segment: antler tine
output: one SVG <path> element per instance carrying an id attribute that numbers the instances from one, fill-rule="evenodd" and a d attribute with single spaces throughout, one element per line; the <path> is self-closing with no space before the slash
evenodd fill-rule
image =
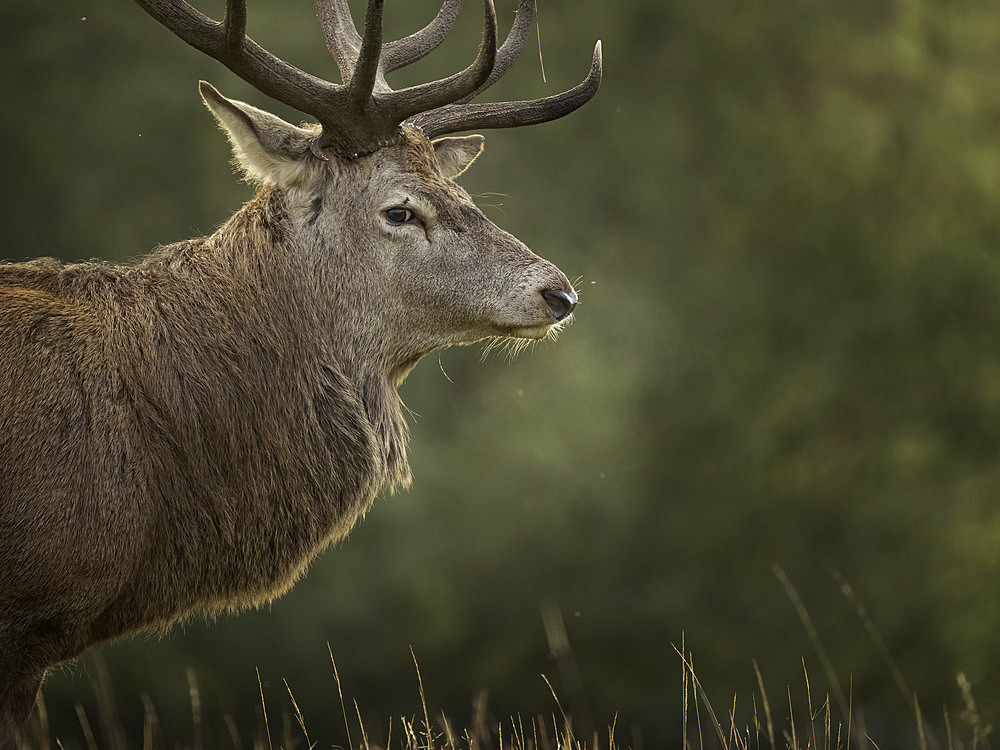
<path id="1" fill-rule="evenodd" d="M 245 36 L 245 9 L 243 0 L 227 0 L 227 21 L 219 24 L 182 0 L 136 0 L 150 15 L 187 43 L 220 62 L 263 93 L 300 111 L 322 118 L 331 112 L 331 102 L 337 102 L 342 96 L 337 85 L 311 75 L 278 58 Z"/>
<path id="2" fill-rule="evenodd" d="M 185 2 L 177 3 L 164 0 L 137 0 L 138 4 L 154 18 L 183 40 L 205 53 L 215 57 L 219 41 L 218 32 L 222 26 Z"/>
<path id="3" fill-rule="evenodd" d="M 560 94 L 529 101 L 499 103 L 455 104 L 445 106 L 416 115 L 407 120 L 407 124 L 418 128 L 430 137 L 471 129 L 516 127 L 536 124 L 553 120 L 570 113 L 591 99 L 598 89 L 602 76 L 602 43 L 598 41 L 595 47 L 591 69 L 586 79 L 575 87 Z"/>
<path id="4" fill-rule="evenodd" d="M 484 0 L 484 32 L 479 52 L 473 63 L 462 71 L 447 78 L 406 88 L 387 94 L 385 98 L 394 116 L 400 121 L 418 113 L 438 108 L 455 101 L 473 92 L 487 80 L 495 62 L 497 51 L 497 19 L 493 0 Z"/>
<path id="5" fill-rule="evenodd" d="M 347 0 L 315 0 L 315 6 L 324 34 L 327 49 L 333 57 L 340 71 L 342 79 L 345 84 L 351 80 L 356 62 L 359 56 L 363 40 L 356 29 Z"/>
<path id="6" fill-rule="evenodd" d="M 384 0 L 369 0 L 365 18 L 365 28 L 360 51 L 348 88 L 348 95 L 358 108 L 363 108 L 371 96 L 379 69 L 379 65 L 382 47 L 382 21 Z"/>
<path id="7" fill-rule="evenodd" d="M 230 54 L 239 55 L 246 32 L 247 16 L 245 0 L 227 0 L 227 9 L 223 22 L 225 44 Z"/>
<path id="8" fill-rule="evenodd" d="M 498 50 L 494 66 L 487 80 L 472 93 L 453 103 L 462 104 L 472 100 L 506 74 L 514 65 L 522 52 L 531 26 L 535 18 L 535 0 L 520 0 L 512 26 L 504 42 Z"/>
<path id="9" fill-rule="evenodd" d="M 390 72 L 411 64 L 424 57 L 440 45 L 451 31 L 462 4 L 462 0 L 445 0 L 434 19 L 422 29 L 401 39 L 383 45 L 382 60 L 382 72 Z"/>

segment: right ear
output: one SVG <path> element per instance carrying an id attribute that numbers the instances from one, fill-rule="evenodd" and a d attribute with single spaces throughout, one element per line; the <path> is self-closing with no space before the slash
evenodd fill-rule
<path id="1" fill-rule="evenodd" d="M 437 162 L 444 176 L 450 179 L 454 179 L 463 173 L 482 152 L 484 148 L 484 137 L 477 134 L 466 136 L 438 138 L 432 141 Z"/>
<path id="2" fill-rule="evenodd" d="M 203 101 L 227 135 L 232 145 L 235 161 L 251 181 L 285 187 L 300 185 L 309 180 L 316 170 L 311 149 L 315 134 L 286 122 L 280 118 L 243 102 L 227 99 L 206 81 L 199 81 L 199 88 Z"/>

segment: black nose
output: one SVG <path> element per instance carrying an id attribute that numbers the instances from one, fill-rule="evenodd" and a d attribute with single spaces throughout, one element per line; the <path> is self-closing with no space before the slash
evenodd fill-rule
<path id="1" fill-rule="evenodd" d="M 567 317 L 572 312 L 576 305 L 578 300 L 578 295 L 574 292 L 567 293 L 561 290 L 547 289 L 540 291 L 556 321 L 560 321 Z"/>

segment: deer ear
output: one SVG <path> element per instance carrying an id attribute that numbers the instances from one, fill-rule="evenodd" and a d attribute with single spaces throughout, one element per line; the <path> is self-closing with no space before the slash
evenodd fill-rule
<path id="1" fill-rule="evenodd" d="M 453 179 L 463 173 L 483 151 L 485 139 L 482 135 L 468 135 L 470 136 L 438 138 L 432 142 L 435 152 L 437 162 L 442 173 L 449 179 Z"/>
<path id="2" fill-rule="evenodd" d="M 280 118 L 243 102 L 228 99 L 204 80 L 198 86 L 204 102 L 228 136 L 233 148 L 235 161 L 251 181 L 285 187 L 304 184 L 314 172 L 311 146 L 315 134 L 286 122 Z"/>

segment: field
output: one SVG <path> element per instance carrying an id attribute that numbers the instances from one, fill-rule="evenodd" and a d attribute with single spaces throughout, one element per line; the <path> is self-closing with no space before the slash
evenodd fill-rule
<path id="1" fill-rule="evenodd" d="M 478 750 L 507 747 L 511 750 L 643 750 L 646 746 L 642 725 L 619 726 L 617 714 L 600 726 L 592 716 L 560 612 L 542 612 L 556 669 L 552 678 L 540 675 L 553 700 L 549 714 L 497 716 L 490 710 L 488 690 L 474 696 L 468 723 L 460 724 L 429 705 L 418 660 L 411 648 L 418 701 L 413 713 L 380 720 L 364 714 L 356 699 L 346 695 L 334 655 L 328 644 L 329 672 L 337 692 L 336 711 L 343 720 L 336 742 L 310 735 L 308 724 L 287 679 L 267 679 L 256 671 L 260 702 L 254 706 L 254 722 L 241 726 L 231 714 L 216 715 L 202 700 L 195 670 L 186 670 L 190 715 L 184 726 L 164 727 L 148 694 L 141 695 L 141 722 L 133 709 L 131 726 L 125 722 L 105 660 L 99 655 L 83 660 L 91 678 L 92 696 L 74 705 L 77 726 L 62 736 L 54 732 L 43 697 L 32 720 L 22 750 L 70 749 L 105 750 L 226 747 L 262 750 L 335 747 L 362 750 Z M 868 728 L 862 696 L 855 696 L 852 676 L 841 682 L 806 608 L 784 570 L 774 569 L 813 646 L 813 653 L 802 659 L 802 675 L 786 684 L 784 694 L 769 695 L 757 661 L 751 660 L 758 688 L 748 696 L 734 693 L 728 702 L 702 684 L 695 667 L 695 654 L 687 650 L 683 634 L 675 649 L 681 679 L 674 709 L 681 735 L 662 747 L 734 750 L 830 750 L 908 748 L 923 750 L 989 750 L 995 729 L 989 714 L 981 713 L 971 683 L 959 672 L 953 689 L 958 709 L 943 705 L 939 713 L 927 714 L 849 583 L 843 582 L 842 593 L 857 610 L 859 626 L 866 630 L 902 700 L 909 708 L 912 721 L 879 732 Z M 820 672 L 811 676 L 807 662 L 820 664 Z"/>

